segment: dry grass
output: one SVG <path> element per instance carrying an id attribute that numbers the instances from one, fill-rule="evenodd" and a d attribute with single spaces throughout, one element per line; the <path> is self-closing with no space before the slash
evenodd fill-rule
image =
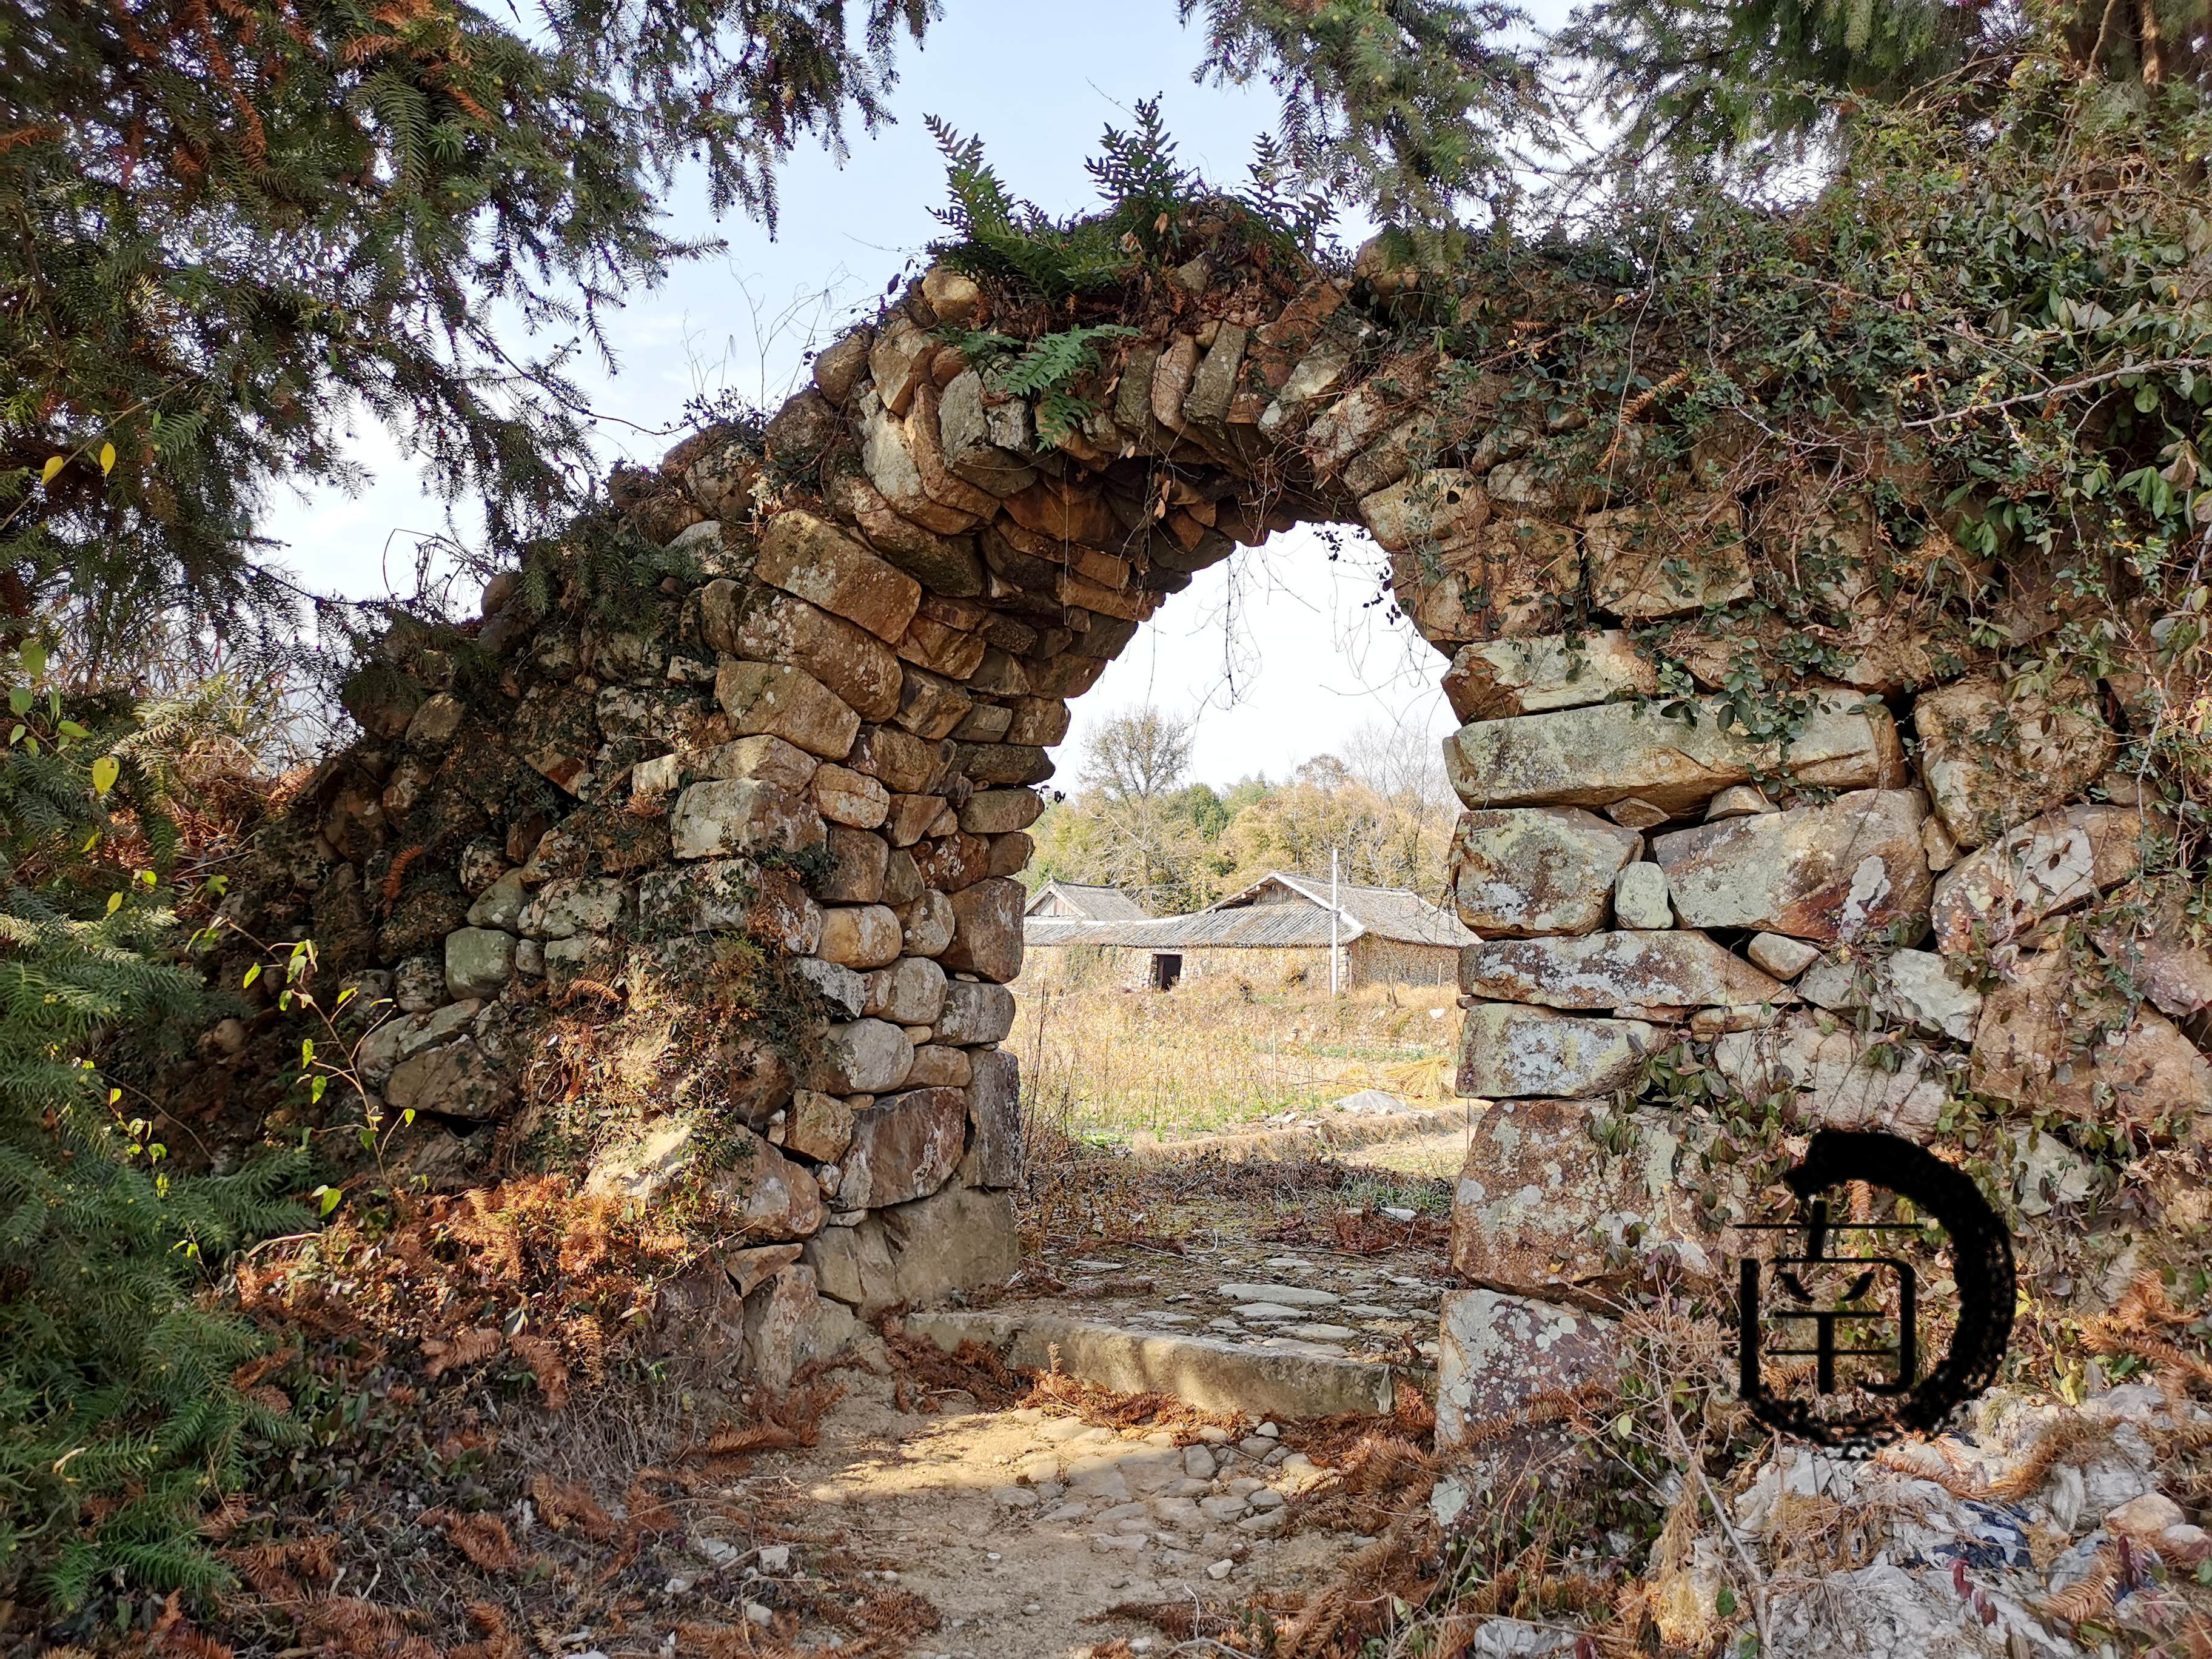
<path id="1" fill-rule="evenodd" d="M 1382 1088 L 1419 1103 L 1447 1100 L 1459 1022 L 1450 988 L 1373 987 L 1333 1000 L 1323 994 L 1261 992 L 1235 981 L 1186 984 L 1170 994 L 1020 984 L 1016 1027 L 1009 1042 L 1021 1059 L 1032 1120 L 1077 1139 L 1120 1144 L 1247 1127 L 1282 1114 L 1328 1115 L 1334 1101 L 1363 1089 Z"/>

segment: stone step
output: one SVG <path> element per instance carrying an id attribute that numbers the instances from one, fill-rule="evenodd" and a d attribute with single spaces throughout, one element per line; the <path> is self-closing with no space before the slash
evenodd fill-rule
<path id="1" fill-rule="evenodd" d="M 1346 1413 L 1383 1414 L 1391 1411 L 1401 1367 L 1296 1349 L 1257 1347 L 1209 1337 L 1135 1331 L 1104 1322 L 1047 1313 L 951 1310 L 908 1314 L 904 1328 L 951 1352 L 968 1340 L 993 1347 L 1011 1366 L 1042 1370 L 1056 1361 L 1062 1373 L 1121 1392 L 1165 1393 L 1201 1410 L 1240 1413 L 1256 1419 L 1297 1419 Z"/>

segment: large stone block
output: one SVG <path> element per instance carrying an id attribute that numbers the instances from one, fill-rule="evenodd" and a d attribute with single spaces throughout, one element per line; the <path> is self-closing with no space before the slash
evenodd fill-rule
<path id="1" fill-rule="evenodd" d="M 1582 563 L 1572 528 L 1538 518 L 1493 520 L 1464 540 L 1447 546 L 1417 545 L 1389 556 L 1394 595 L 1401 610 L 1431 642 L 1453 642 L 1552 634 L 1569 620 L 1581 585 Z"/>
<path id="2" fill-rule="evenodd" d="M 1531 1404 L 1589 1388 L 1605 1391 L 1615 1384 L 1625 1350 L 1615 1322 L 1583 1311 L 1482 1288 L 1447 1294 L 1443 1307 L 1439 1341 L 1436 1443 L 1440 1454 L 1466 1455 L 1478 1449 L 1518 1468 L 1535 1461 L 1563 1460 L 1571 1455 L 1574 1432 L 1565 1425 L 1524 1427 Z"/>
<path id="3" fill-rule="evenodd" d="M 1976 1091 L 2027 1109 L 2187 1137 L 2212 1110 L 2212 1066 L 2172 1021 L 2147 1006 L 2132 1008 L 2094 969 L 2082 970 L 2057 951 L 2021 957 L 2009 980 L 1987 995 L 1974 1040 L 1971 1079 Z"/>
<path id="4" fill-rule="evenodd" d="M 850 750 L 860 723 L 859 714 L 805 672 L 785 664 L 730 661 L 721 666 L 715 681 L 716 696 L 732 722 L 732 732 L 739 737 L 764 733 L 777 736 L 826 760 L 842 760 Z"/>
<path id="5" fill-rule="evenodd" d="M 1005 877 L 985 879 L 950 896 L 955 924 L 953 938 L 939 958 L 947 969 L 967 971 L 1004 984 L 1018 976 L 1023 957 L 1022 915 L 1027 892 L 1019 882 Z"/>
<path id="6" fill-rule="evenodd" d="M 952 1088 L 921 1088 L 890 1095 L 854 1113 L 852 1140 L 844 1157 L 837 1200 L 846 1208 L 879 1208 L 927 1195 L 944 1185 L 958 1164 L 965 1141 L 967 1108 L 964 1091 Z"/>
<path id="7" fill-rule="evenodd" d="M 957 376 L 944 390 L 939 409 L 940 444 L 947 467 L 963 480 L 1001 498 L 1025 489 L 1036 481 L 1036 471 L 1024 459 L 1030 447 L 1030 416 L 1027 402 L 1018 398 L 987 394 L 980 376 L 970 369 Z"/>
<path id="8" fill-rule="evenodd" d="M 1759 777 L 1789 776 L 1809 786 L 1841 789 L 1892 787 L 1905 776 L 1902 750 L 1893 721 L 1882 707 L 1848 693 L 1816 696 L 1807 716 L 1789 744 L 1757 740 L 1735 724 L 1725 701 L 1704 699 L 1682 704 L 1688 719 L 1626 703 L 1603 704 L 1466 726 L 1445 741 L 1447 769 L 1455 790 L 1470 807 L 1552 805 L 1606 806 L 1638 798 L 1676 815 L 1699 806 L 1723 788 Z"/>
<path id="9" fill-rule="evenodd" d="M 701 753 L 694 767 L 700 778 L 726 780 L 750 779 L 785 789 L 798 796 L 810 791 L 812 779 L 823 763 L 816 757 L 782 738 L 764 732 L 719 744 Z"/>
<path id="10" fill-rule="evenodd" d="M 1024 1136 L 1020 1105 L 1018 1061 L 1013 1054 L 1000 1048 L 975 1053 L 966 1097 L 975 1172 L 971 1183 L 989 1189 L 1018 1186 L 1023 1169 Z"/>
<path id="11" fill-rule="evenodd" d="M 1360 514 L 1376 541 L 1391 554 L 1424 548 L 1462 545 L 1480 530 L 1490 517 L 1490 500 L 1478 477 L 1457 467 L 1423 471 L 1365 497 L 1360 501 Z"/>
<path id="12" fill-rule="evenodd" d="M 884 562 L 832 525 L 805 513 L 775 514 L 761 532 L 761 554 L 753 571 L 758 579 L 867 629 L 887 644 L 896 644 L 922 601 L 922 583 Z"/>
<path id="13" fill-rule="evenodd" d="M 1626 632 L 1611 630 L 1577 635 L 1556 634 L 1474 642 L 1460 648 L 1442 683 L 1455 714 L 1463 722 L 1501 719 L 1657 694 L 1656 665 L 1641 653 Z"/>
<path id="14" fill-rule="evenodd" d="M 814 1090 L 797 1089 L 788 1109 L 782 1142 L 787 1149 L 822 1163 L 833 1163 L 842 1156 L 851 1140 L 854 1115 L 852 1106 L 842 1097 Z"/>
<path id="15" fill-rule="evenodd" d="M 866 1014 L 905 1026 L 933 1024 L 944 1008 L 947 981 L 943 969 L 934 961 L 922 957 L 907 956 L 871 975 Z"/>
<path id="16" fill-rule="evenodd" d="M 897 653 L 861 628 L 787 594 L 759 589 L 740 615 L 728 644 L 716 647 L 751 661 L 787 665 L 802 671 L 865 720 L 886 720 L 897 712 L 902 694 L 903 669 Z"/>
<path id="17" fill-rule="evenodd" d="M 1793 1000 L 1789 987 L 1738 957 L 1703 933 L 1681 930 L 1601 933 L 1583 936 L 1487 941 L 1462 949 L 1459 981 L 1464 993 L 1489 1000 L 1580 1011 L 1644 1006 L 1734 1006 Z"/>
<path id="18" fill-rule="evenodd" d="M 610 878 L 565 878 L 547 882 L 524 908 L 518 926 L 523 936 L 536 939 L 562 939 L 586 933 L 606 933 L 619 928 L 629 915 L 629 890 L 622 881 Z"/>
<path id="19" fill-rule="evenodd" d="M 2212 951 L 2198 942 L 2182 898 L 2178 893 L 2145 907 L 2142 915 L 2112 921 L 2099 927 L 2093 937 L 2098 948 L 2151 1003 L 2170 1016 L 2185 1017 L 2212 1004 Z"/>
<path id="20" fill-rule="evenodd" d="M 825 960 L 860 972 L 884 967 L 899 957 L 902 933 L 896 913 L 881 903 L 831 906 L 823 910 L 818 954 Z"/>
<path id="21" fill-rule="evenodd" d="M 1637 622 L 1695 611 L 1750 596 L 1752 584 L 1740 508 L 1732 495 L 1701 495 L 1659 506 L 1639 506 L 1591 514 L 1584 521 L 1583 544 L 1589 565 L 1593 604 L 1599 609 Z"/>
<path id="22" fill-rule="evenodd" d="M 898 1304 L 926 1308 L 981 1286 L 1002 1285 L 1020 1267 L 1020 1251 L 1011 1196 L 948 1184 L 927 1197 L 869 1214 L 854 1225 L 828 1228 L 809 1242 L 802 1260 L 815 1270 L 821 1292 L 852 1308 L 864 1321 Z"/>
<path id="23" fill-rule="evenodd" d="M 1657 1114 L 1638 1114 L 1617 1125 L 1610 1102 L 1536 1099 L 1497 1101 L 1477 1120 L 1455 1194 L 1451 1223 L 1452 1267 L 1468 1282 L 1515 1294 L 1566 1300 L 1612 1294 L 1664 1260 L 1701 1278 L 1711 1274 L 1712 1259 L 1701 1243 L 1686 1237 L 1688 1194 L 1678 1192 L 1673 1177 L 1680 1139 Z M 1616 1149 L 1601 1142 L 1601 1133 L 1626 1130 Z"/>
<path id="24" fill-rule="evenodd" d="M 977 791 L 958 811 L 960 828 L 969 835 L 995 836 L 1026 830 L 1042 812 L 1042 801 L 1036 791 L 1024 787 Z"/>
<path id="25" fill-rule="evenodd" d="M 823 764 L 817 771 L 812 783 L 812 795 L 817 809 L 831 822 L 869 831 L 881 827 L 890 814 L 890 793 L 878 780 L 841 765 Z"/>
<path id="26" fill-rule="evenodd" d="M 465 1036 L 440 1046 L 422 1049 L 397 1064 L 384 1087 L 386 1102 L 395 1112 L 429 1112 L 476 1121 L 502 1117 L 516 1099 L 516 1086 L 508 1073 L 485 1054 L 474 1038 Z"/>
<path id="27" fill-rule="evenodd" d="M 736 1125 L 724 1125 L 717 1131 L 716 1167 L 705 1185 L 719 1220 L 750 1242 L 769 1242 L 806 1238 L 820 1230 L 825 1215 L 818 1186 L 809 1170 L 786 1158 L 762 1138 Z"/>
<path id="28" fill-rule="evenodd" d="M 911 1069 L 914 1046 L 898 1026 L 879 1019 L 864 1018 L 830 1025 L 822 1041 L 816 1064 L 815 1085 L 823 1092 L 843 1094 L 881 1094 L 901 1087 Z"/>
<path id="29" fill-rule="evenodd" d="M 966 1046 L 978 1046 L 1002 1042 L 1011 1030 L 1016 1008 L 1014 994 L 1002 984 L 957 979 L 947 983 L 945 1005 L 935 1025 L 935 1037 L 939 1042 Z"/>
<path id="30" fill-rule="evenodd" d="M 1674 910 L 1686 927 L 1746 927 L 1829 943 L 1878 936 L 1902 922 L 1917 936 L 1935 890 L 1920 833 L 1926 806 L 1916 790 L 1867 790 L 1847 793 L 1825 805 L 1720 820 L 1655 838 L 1653 856 L 1666 872 Z"/>
<path id="31" fill-rule="evenodd" d="M 2161 812 L 2131 806 L 2078 805 L 2035 817 L 1971 854 L 1946 871 L 1935 885 L 1932 920 L 1939 948 L 1947 952 L 1997 945 L 2130 877 L 2175 834 L 2174 822 Z"/>
<path id="32" fill-rule="evenodd" d="M 514 976 L 517 940 L 512 933 L 496 929 L 466 927 L 447 934 L 445 943 L 445 974 L 448 994 L 458 999 L 495 996 Z"/>
<path id="33" fill-rule="evenodd" d="M 1713 1044 L 1715 1068 L 1747 1100 L 1756 1103 L 1781 1093 L 1794 1095 L 1794 1114 L 1803 1125 L 1842 1129 L 1880 1128 L 1919 1141 L 1932 1136 L 1947 1099 L 1947 1082 L 1928 1051 L 1912 1042 L 1865 1035 L 1829 1016 L 1796 1015 L 1769 1029 L 1722 1036 Z"/>
<path id="34" fill-rule="evenodd" d="M 1936 811 L 1960 848 L 1978 848 L 2048 807 L 2081 793 L 2107 764 L 2116 739 L 2087 684 L 2063 679 L 2046 691 L 2013 691 L 1989 677 L 1975 677 L 1925 691 L 1915 704 L 1914 722 L 1922 746 L 1922 768 Z"/>
<path id="35" fill-rule="evenodd" d="M 1544 1008 L 1500 1003 L 1481 1003 L 1465 1011 L 1456 1088 L 1460 1094 L 1490 1098 L 1527 1097 L 1584 1097 L 1605 1094 L 1632 1082 L 1644 1058 L 1657 1044 L 1657 1029 L 1644 1021 L 1571 1016 Z"/>
<path id="36" fill-rule="evenodd" d="M 745 1297 L 743 1311 L 743 1364 L 746 1379 L 772 1391 L 787 1390 L 803 1366 L 841 1353 L 864 1333 L 848 1307 L 820 1296 L 812 1268 L 792 1264 L 776 1270 Z"/>
<path id="37" fill-rule="evenodd" d="M 1455 907 L 1463 925 L 1484 937 L 1518 938 L 1555 933 L 1585 934 L 1604 924 L 1615 877 L 1641 851 L 1641 836 L 1577 807 L 1475 811 L 1462 815 L 1449 857 Z"/>
<path id="38" fill-rule="evenodd" d="M 1983 994 L 1952 974 L 1953 964 L 1936 952 L 1901 949 L 1887 954 L 1857 952 L 1848 960 L 1825 958 L 1804 972 L 1796 987 L 1806 1001 L 1830 1011 L 1868 1009 L 1882 1020 L 1966 1042 L 1972 1041 L 1984 1002 Z"/>
<path id="39" fill-rule="evenodd" d="M 683 791 L 670 817 L 672 853 L 679 860 L 709 858 L 732 854 L 799 851 L 824 844 L 827 828 L 806 796 L 753 779 L 702 780 Z"/>

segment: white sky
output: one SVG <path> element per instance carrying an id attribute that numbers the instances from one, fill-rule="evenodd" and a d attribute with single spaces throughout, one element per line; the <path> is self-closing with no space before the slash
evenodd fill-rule
<path id="1" fill-rule="evenodd" d="M 677 438 L 632 430 L 670 427 L 688 396 L 732 387 L 771 410 L 800 383 L 811 350 L 925 262 L 944 174 L 921 118 L 937 113 L 984 137 L 988 154 L 1012 189 L 1057 213 L 1087 209 L 1096 198 L 1083 168 L 1104 125 L 1128 125 L 1135 100 L 1160 93 L 1182 158 L 1219 182 L 1242 183 L 1255 136 L 1273 125 L 1276 105 L 1267 91 L 1194 86 L 1202 41 L 1176 24 L 1173 0 L 1127 0 L 1114 7 L 1038 6 L 1018 0 L 951 0 L 923 52 L 905 52 L 891 102 L 900 121 L 874 136 L 855 135 L 845 165 L 803 148 L 783 173 L 778 238 L 742 218 L 714 222 L 696 186 L 678 190 L 669 205 L 676 234 L 725 238 L 725 252 L 687 264 L 658 290 L 639 292 L 609 323 L 617 369 L 584 375 L 607 458 L 654 461 Z M 1348 536 L 1335 563 L 1318 535 L 1299 531 L 1237 556 L 1173 599 L 1076 708 L 1059 781 L 1073 780 L 1085 731 L 1107 714 L 1147 702 L 1199 718 L 1195 775 L 1223 784 L 1256 772 L 1279 777 L 1364 725 L 1411 723 L 1441 737 L 1453 723 L 1435 683 L 1443 660 L 1374 600 L 1378 554 L 1362 537 Z M 422 490 L 413 464 L 386 434 L 364 428 L 356 451 L 376 482 L 352 499 L 334 491 L 276 503 L 267 526 L 295 572 L 314 587 L 358 598 L 409 589 L 416 538 L 447 528 L 443 506 Z"/>

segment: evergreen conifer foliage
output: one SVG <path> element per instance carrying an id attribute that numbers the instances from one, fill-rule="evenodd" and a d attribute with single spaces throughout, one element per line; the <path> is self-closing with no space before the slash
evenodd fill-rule
<path id="1" fill-rule="evenodd" d="M 586 415 L 568 369 L 602 311 L 696 248 L 662 229 L 658 198 L 677 165 L 696 159 L 714 201 L 775 219 L 774 164 L 805 137 L 838 144 L 845 117 L 880 120 L 897 36 L 921 33 L 935 9 L 926 0 L 551 0 L 526 27 L 507 10 L 442 1 L 53 0 L 0 11 L 0 610 L 67 617 L 76 669 L 93 684 L 126 671 L 145 629 L 166 610 L 193 628 L 245 632 L 284 620 L 299 597 L 267 568 L 252 522 L 276 483 L 355 483 L 349 428 L 364 413 L 417 449 L 445 489 L 483 501 L 495 550 L 507 552 L 569 508 L 591 477 Z"/>
<path id="2" fill-rule="evenodd" d="M 88 1056 L 98 1043 L 179 1029 L 201 1002 L 198 979 L 161 957 L 174 931 L 150 871 L 125 890 L 116 861 L 87 855 L 121 827 L 158 847 L 159 802 L 144 775 L 112 753 L 126 720 L 84 710 L 88 724 L 65 718 L 59 697 L 36 686 L 43 654 L 30 646 L 18 659 L 11 740 L 0 751 L 0 1596 L 31 1577 L 39 1593 L 63 1607 L 81 1604 L 109 1572 L 139 1584 L 205 1592 L 223 1577 L 194 1530 L 207 1498 L 241 1479 L 244 1437 L 288 1438 L 280 1404 L 233 1387 L 232 1374 L 260 1345 L 246 1325 L 195 1303 L 227 1254 L 246 1238 L 298 1225 L 302 1213 L 286 1199 L 305 1167 L 299 1155 L 268 1157 L 226 1176 L 173 1177 L 149 1127 L 106 1089 Z"/>

